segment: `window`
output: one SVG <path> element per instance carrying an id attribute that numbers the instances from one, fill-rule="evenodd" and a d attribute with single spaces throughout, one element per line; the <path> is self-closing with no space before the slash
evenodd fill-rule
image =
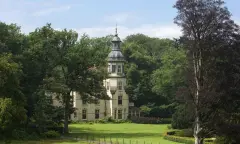
<path id="1" fill-rule="evenodd" d="M 85 109 L 83 110 L 82 111 L 82 119 L 86 119 L 88 117 L 86 116 L 87 110 Z"/>
<path id="2" fill-rule="evenodd" d="M 118 119 L 122 119 L 122 110 L 118 110 Z"/>
<path id="3" fill-rule="evenodd" d="M 115 109 L 114 112 L 114 119 L 116 119 L 117 111 L 117 109 Z"/>
<path id="4" fill-rule="evenodd" d="M 112 65 L 112 73 L 115 73 L 116 71 L 116 65 Z"/>
<path id="5" fill-rule="evenodd" d="M 99 119 L 99 109 L 96 109 L 95 112 L 95 119 Z"/>
<path id="6" fill-rule="evenodd" d="M 122 81 L 118 81 L 118 90 L 122 90 Z"/>
<path id="7" fill-rule="evenodd" d="M 117 72 L 120 73 L 121 73 L 121 65 L 118 65 L 118 67 Z"/>
<path id="8" fill-rule="evenodd" d="M 118 96 L 118 105 L 122 105 L 122 96 Z"/>
<path id="9" fill-rule="evenodd" d="M 106 89 L 109 90 L 109 82 L 107 82 L 106 85 Z"/>

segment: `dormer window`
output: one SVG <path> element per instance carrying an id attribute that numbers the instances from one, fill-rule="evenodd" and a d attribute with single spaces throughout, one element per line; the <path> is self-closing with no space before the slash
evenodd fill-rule
<path id="1" fill-rule="evenodd" d="M 118 65 L 118 70 L 117 68 L 118 73 L 121 73 L 121 65 Z"/>
<path id="2" fill-rule="evenodd" d="M 115 73 L 116 71 L 116 65 L 112 65 L 112 73 Z"/>

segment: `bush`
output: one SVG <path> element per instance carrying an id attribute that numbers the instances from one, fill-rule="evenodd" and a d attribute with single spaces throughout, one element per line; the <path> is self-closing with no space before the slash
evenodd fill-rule
<path id="1" fill-rule="evenodd" d="M 58 132 L 54 131 L 48 131 L 46 132 L 45 132 L 41 135 L 45 138 L 56 138 L 60 137 L 60 134 Z"/>
<path id="2" fill-rule="evenodd" d="M 177 111 L 173 114 L 172 119 L 172 127 L 175 129 L 184 129 L 192 127 L 192 124 L 194 120 L 193 116 L 189 110 L 188 110 L 187 106 L 183 105 L 181 105 L 177 107 Z"/>
<path id="3" fill-rule="evenodd" d="M 64 126 L 59 126 L 55 127 L 47 127 L 47 130 L 50 131 L 55 131 L 59 133 L 62 133 L 64 128 L 62 127 Z"/>
<path id="4" fill-rule="evenodd" d="M 131 117 L 131 118 L 130 120 L 134 123 L 149 124 L 171 124 L 171 118 L 162 118 L 148 117 Z"/>
<path id="5" fill-rule="evenodd" d="M 70 123 L 78 124 L 85 123 L 90 124 L 99 123 L 103 124 L 110 123 L 131 123 L 131 120 L 115 120 L 111 118 L 113 117 L 109 117 L 109 118 L 100 119 L 89 121 L 74 121 Z"/>
<path id="6" fill-rule="evenodd" d="M 141 115 L 145 116 L 149 116 L 151 109 L 152 108 L 147 107 L 149 106 L 144 105 L 140 107 Z"/>
<path id="7" fill-rule="evenodd" d="M 22 129 L 16 129 L 14 130 L 13 130 L 12 134 L 12 138 L 16 140 L 39 140 L 39 135 L 35 132 L 27 132 L 26 130 Z"/>
<path id="8" fill-rule="evenodd" d="M 176 131 L 175 135 L 177 136 L 184 137 L 193 137 L 193 130 L 191 129 L 185 129 L 177 131 Z"/>
<path id="9" fill-rule="evenodd" d="M 167 118 L 171 118 L 174 113 L 176 110 L 176 104 L 173 103 L 173 104 L 158 106 L 156 106 L 152 108 L 147 116 L 152 117 L 156 117 Z"/>
<path id="10" fill-rule="evenodd" d="M 166 135 L 165 134 L 164 139 L 171 141 L 182 143 L 189 144 L 194 144 L 194 140 L 189 138 L 180 137 L 171 135 Z"/>
<path id="11" fill-rule="evenodd" d="M 189 144 L 194 144 L 194 138 L 192 137 L 185 137 L 184 131 L 180 131 L 176 130 L 178 131 L 172 131 L 166 132 L 165 136 L 164 134 L 164 139 L 171 141 L 182 143 Z M 214 140 L 215 139 L 207 138 L 209 139 L 204 139 L 204 144 L 213 144 Z M 190 132 L 190 129 L 186 129 L 185 131 Z M 181 136 L 177 136 L 179 135 L 183 135 L 183 137 Z"/>
<path id="12" fill-rule="evenodd" d="M 217 137 L 215 143 L 213 144 L 234 144 L 234 142 L 228 138 L 226 137 Z M 236 142 L 236 144 L 237 144 L 237 143 Z"/>
<path id="13" fill-rule="evenodd" d="M 27 140 L 28 138 L 28 133 L 24 130 L 20 129 L 16 129 L 12 131 L 12 135 L 13 139 L 20 140 Z"/>

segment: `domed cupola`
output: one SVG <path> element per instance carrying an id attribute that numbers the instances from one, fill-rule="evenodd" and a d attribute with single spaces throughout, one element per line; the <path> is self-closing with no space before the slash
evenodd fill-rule
<path id="1" fill-rule="evenodd" d="M 122 55 L 120 47 L 121 41 L 121 40 L 118 36 L 117 29 L 116 27 L 116 31 L 114 36 L 112 40 L 112 50 L 109 54 L 108 57 L 108 61 L 111 62 L 121 62 L 125 61 L 124 58 L 123 53 Z"/>

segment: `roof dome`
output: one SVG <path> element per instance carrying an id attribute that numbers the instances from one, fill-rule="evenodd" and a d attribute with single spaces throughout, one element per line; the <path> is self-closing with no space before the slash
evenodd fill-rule
<path id="1" fill-rule="evenodd" d="M 120 52 L 122 51 L 111 51 L 108 55 L 108 61 L 124 61 L 124 57 L 122 53 Z"/>
<path id="2" fill-rule="evenodd" d="M 121 39 L 117 36 L 119 35 L 115 35 L 112 40 L 112 42 L 121 42 Z"/>

